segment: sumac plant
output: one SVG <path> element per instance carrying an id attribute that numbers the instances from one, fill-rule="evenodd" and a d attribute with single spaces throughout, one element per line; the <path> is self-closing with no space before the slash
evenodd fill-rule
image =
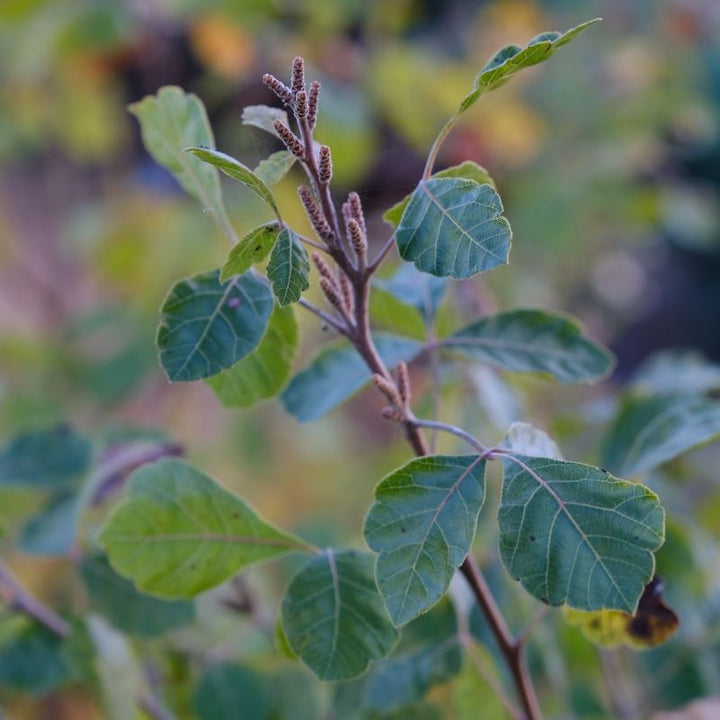
<path id="1" fill-rule="evenodd" d="M 43 516 L 46 527 L 98 504 L 108 483 L 125 480 L 119 468 L 135 467 L 118 504 L 96 534 L 96 554 L 82 561 L 81 574 L 94 609 L 130 634 L 157 634 L 192 620 L 192 597 L 232 579 L 247 566 L 291 554 L 296 570 L 281 601 L 275 632 L 279 648 L 333 686 L 332 717 L 434 717 L 422 699 L 431 687 L 459 674 L 465 653 L 479 663 L 493 657 L 499 669 L 491 693 L 513 717 L 537 720 L 542 713 L 524 651 L 542 613 L 531 608 L 560 607 L 565 621 L 581 626 L 590 639 L 642 648 L 658 644 L 674 631 L 678 618 L 663 602 L 654 556 L 665 540 L 665 513 L 657 496 L 636 477 L 720 433 L 720 410 L 699 388 L 627 393 L 602 449 L 602 467 L 566 459 L 546 432 L 514 422 L 502 444 L 490 444 L 461 427 L 441 421 L 443 409 L 413 398 L 412 386 L 433 387 L 438 357 L 520 373 L 536 373 L 560 383 L 591 383 L 610 374 L 613 358 L 569 316 L 531 308 L 505 310 L 424 340 L 379 330 L 370 305 L 373 292 L 416 312 L 430 328 L 451 284 L 506 265 L 513 235 L 495 184 L 485 169 L 470 161 L 436 171 L 435 162 L 444 139 L 464 112 L 519 71 L 545 61 L 596 22 L 590 21 L 563 33 L 545 32 L 525 45 L 502 47 L 478 73 L 472 88 L 436 138 L 414 192 L 384 214 L 389 237 L 371 237 L 358 193 L 339 199 L 332 194 L 332 149 L 315 140 L 314 131 L 323 100 L 319 82 L 306 82 L 303 58 L 294 58 L 288 85 L 270 74 L 262 78 L 283 107 L 246 107 L 243 120 L 272 134 L 285 146 L 252 169 L 217 149 L 200 99 L 170 86 L 132 106 L 148 150 L 202 206 L 233 243 L 223 267 L 177 281 L 162 304 L 157 339 L 160 363 L 170 382 L 205 381 L 225 406 L 244 407 L 277 394 L 288 413 L 304 423 L 323 417 L 368 384 L 385 400 L 377 421 L 405 436 L 410 459 L 378 482 L 362 528 L 366 548 L 320 547 L 265 520 L 245 501 L 178 456 L 172 446 L 145 442 L 113 471 L 114 457 L 107 458 L 81 492 L 76 482 L 91 461 L 84 442 L 67 429 L 25 436 L 8 445 L 0 461 L 3 482 L 54 486 Z M 202 717 L 241 717 L 221 706 L 224 697 L 240 697 L 247 717 L 315 717 L 299 700 L 282 712 L 272 705 L 275 679 L 261 692 L 246 668 L 221 663 L 206 670 L 193 701 Z M 530 610 L 525 630 L 512 630 L 504 612 L 503 581 L 486 573 L 472 551 L 477 528 L 496 534 L 500 560 Z M 243 184 L 267 204 L 268 221 L 238 239 L 222 203 L 220 172 Z M 297 341 L 296 308 L 314 315 L 335 339 L 290 379 Z M 271 188 L 296 164 L 307 176 L 296 192 L 314 233 L 310 238 L 288 225 Z M 4 578 L 15 606 L 43 625 L 43 644 L 74 632 L 67 622 L 33 600 L 6 571 Z M 485 511 L 488 467 L 498 465 L 503 485 Z M 427 438 L 440 434 L 464 449 L 458 454 L 435 454 Z M 26 543 L 47 543 L 37 520 L 25 533 Z M 158 715 L 150 697 L 140 697 L 146 712 Z M 318 287 L 308 300 L 313 265 Z M 482 707 L 461 717 L 486 717 Z M 24 638 L 29 652 L 42 641 Z M 57 482 L 45 474 L 52 460 Z M 377 273 L 388 262 L 393 271 Z"/>

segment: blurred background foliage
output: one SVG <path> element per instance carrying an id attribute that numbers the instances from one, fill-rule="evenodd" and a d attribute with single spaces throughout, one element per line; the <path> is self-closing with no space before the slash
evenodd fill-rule
<path id="1" fill-rule="evenodd" d="M 512 386 L 494 372 L 477 369 L 461 378 L 457 366 L 442 366 L 442 417 L 459 422 L 489 442 L 500 441 L 510 421 L 521 418 L 549 430 L 569 458 L 596 462 L 602 427 L 614 414 L 618 389 L 654 351 L 690 347 L 710 361 L 720 361 L 720 8 L 713 0 L 410 0 L 3 0 L 0 14 L 0 436 L 66 421 L 94 439 L 97 458 L 131 427 L 166 434 L 206 471 L 253 501 L 266 517 L 319 543 L 359 544 L 362 518 L 377 480 L 408 457 L 399 435 L 377 420 L 379 399 L 364 394 L 316 425 L 299 425 L 274 401 L 245 412 L 223 410 L 204 383 L 169 386 L 157 365 L 153 340 L 159 304 L 175 279 L 222 264 L 228 241 L 144 150 L 126 105 L 170 83 L 200 95 L 208 109 L 218 147 L 252 165 L 276 149 L 272 138 L 239 122 L 243 106 L 275 101 L 259 80 L 268 71 L 284 79 L 291 57 L 300 53 L 324 84 L 317 138 L 333 147 L 338 195 L 355 188 L 363 199 L 378 246 L 390 234 L 379 215 L 415 186 L 434 135 L 468 89 L 476 71 L 499 46 L 601 15 L 605 21 L 547 65 L 521 75 L 467 114 L 442 149 L 441 165 L 473 159 L 491 170 L 515 233 L 511 267 L 457 285 L 438 322 L 449 330 L 483 311 L 528 304 L 570 311 L 619 356 L 617 373 L 598 388 L 564 388 L 537 379 L 513 378 Z M 720 614 L 718 449 L 709 447 L 664 467 L 647 480 L 668 506 L 669 540 L 659 560 L 669 599 L 682 617 L 681 633 L 669 645 L 648 653 L 599 653 L 553 613 L 539 626 L 534 663 L 549 717 L 604 717 L 623 708 L 643 708 L 637 718 L 720 689 Z M 187 655 L 205 659 L 249 658 L 257 668 L 269 667 L 268 640 L 248 623 L 201 612 L 195 625 L 172 634 L 173 653 L 159 662 L 174 695 L 181 695 Z M 9 540 L 41 501 L 30 492 L 0 492 L 0 527 L 7 538 L 3 550 L 27 585 L 62 609 L 81 593 L 65 573 L 69 560 L 28 559 Z M 0 687 L 0 699 L 17 717 L 98 718 L 98 709 L 84 691 L 71 687 L 36 704 Z M 489 702 L 487 686 L 472 684 L 464 670 L 458 681 L 433 690 L 428 706 L 411 717 L 442 717 L 452 695 L 457 703 L 454 717 L 475 717 L 468 708 Z M 226 185 L 226 204 L 239 233 L 266 219 L 260 203 L 241 187 Z M 275 190 L 288 220 L 305 227 L 295 196 L 296 168 Z M 272 583 L 281 588 L 288 568 L 248 573 L 274 615 Z M 477 550 L 490 570 L 496 562 L 495 527 L 486 508 Z M 512 623 L 519 628 L 533 605 L 510 587 L 504 589 Z M 324 338 L 313 317 L 302 317 L 303 357 Z M 402 332 L 402 316 L 377 308 L 384 325 Z M 151 662 L 159 652 L 150 639 L 134 651 Z M 609 710 L 605 682 L 619 701 Z M 189 696 L 172 699 L 189 708 Z"/>

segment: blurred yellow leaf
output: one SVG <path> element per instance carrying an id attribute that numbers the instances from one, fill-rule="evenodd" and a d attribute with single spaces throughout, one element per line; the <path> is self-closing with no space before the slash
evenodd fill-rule
<path id="1" fill-rule="evenodd" d="M 193 52 L 203 65 L 229 80 L 237 80 L 245 76 L 252 65 L 255 54 L 255 49 L 252 37 L 240 26 L 235 24 L 228 18 L 220 14 L 201 15 L 190 27 L 190 42 Z"/>

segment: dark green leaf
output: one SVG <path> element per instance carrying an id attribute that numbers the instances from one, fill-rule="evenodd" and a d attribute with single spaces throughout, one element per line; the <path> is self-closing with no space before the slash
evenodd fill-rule
<path id="1" fill-rule="evenodd" d="M 87 471 L 91 457 L 91 446 L 88 440 L 76 434 L 66 425 L 60 425 L 50 429 L 31 432 L 19 436 L 10 441 L 0 453 L 0 486 L 29 486 L 37 488 L 57 489 L 70 487 L 76 485 Z"/>
<path id="2" fill-rule="evenodd" d="M 218 663 L 207 666 L 201 677 L 193 697 L 193 704 L 198 720 L 266 720 L 269 716 L 271 699 L 268 688 L 263 678 L 253 670 L 238 664 L 226 663 Z"/>
<path id="3" fill-rule="evenodd" d="M 274 294 L 279 304 L 284 305 L 296 302 L 300 299 L 302 292 L 309 288 L 309 279 L 310 265 L 307 252 L 294 233 L 287 228 L 283 228 L 279 234 L 272 250 L 267 268 L 267 275 L 272 284 Z"/>
<path id="4" fill-rule="evenodd" d="M 346 400 L 370 381 L 371 374 L 366 365 L 353 347 L 343 346 L 321 352 L 306 369 L 295 376 L 282 394 L 281 398 L 286 410 L 302 422 L 316 420 Z M 408 362 L 420 352 L 422 345 L 416 341 L 389 335 L 376 334 L 374 338 L 379 353 L 388 366 L 392 367 L 401 361 Z"/>
<path id="5" fill-rule="evenodd" d="M 633 613 L 645 585 L 652 576 L 654 568 L 653 552 L 661 546 L 664 538 L 664 513 L 656 495 L 642 485 L 625 482 L 595 467 L 552 459 L 513 455 L 503 458 L 505 473 L 499 514 L 501 559 L 511 576 L 519 581 L 532 595 L 553 606 L 565 604 L 584 610 L 616 609 Z"/>
<path id="6" fill-rule="evenodd" d="M 277 394 L 288 381 L 298 338 L 297 327 L 292 307 L 274 307 L 266 332 L 256 350 L 229 369 L 206 380 L 224 406 L 229 407 L 248 407 L 258 400 L 268 398 Z"/>
<path id="7" fill-rule="evenodd" d="M 374 710 L 387 712 L 397 711 L 423 698 L 432 686 L 445 682 L 459 673 L 462 666 L 462 655 L 457 630 L 457 624 L 451 603 L 447 601 L 440 604 L 430 612 L 420 617 L 404 628 L 399 646 L 393 656 L 381 661 L 371 668 L 365 692 L 365 704 Z"/>
<path id="8" fill-rule="evenodd" d="M 206 209 L 211 209 L 226 220 L 218 174 L 216 170 L 183 151 L 189 146 L 214 147 L 214 139 L 204 106 L 195 94 L 186 94 L 180 87 L 169 86 L 160 88 L 156 96 L 147 96 L 141 101 L 129 106 L 130 112 L 135 115 L 140 123 L 144 145 L 155 160 L 171 172 L 186 192 L 197 198 Z"/>
<path id="9" fill-rule="evenodd" d="M 403 259 L 413 262 L 419 270 L 439 276 L 451 276 L 456 279 L 469 277 L 507 263 L 512 233 L 508 222 L 502 215 L 503 207 L 499 196 L 492 186 L 461 178 L 437 178 L 421 181 L 413 193 L 395 233 L 398 250 Z"/>
<path id="10" fill-rule="evenodd" d="M 503 369 L 521 372 L 535 372 L 547 374 L 562 382 L 569 383 L 594 381 L 606 375 L 612 369 L 613 361 L 608 352 L 584 336 L 581 327 L 574 321 L 567 317 L 538 310 L 521 309 L 484 318 L 464 328 L 441 341 L 442 346 L 458 351 Z"/>
<path id="11" fill-rule="evenodd" d="M 624 400 L 619 414 L 604 443 L 602 454 L 602 464 L 613 472 L 627 476 L 647 471 L 695 447 L 720 437 L 720 402 L 696 396 L 665 395 L 646 397 L 629 397 Z"/>
<path id="12" fill-rule="evenodd" d="M 43 508 L 26 523 L 21 530 L 18 540 L 18 546 L 22 551 L 30 554 L 56 556 L 68 555 L 73 549 L 75 544 L 79 507 L 79 497 L 76 491 L 62 491 L 52 495 Z"/>
<path id="13" fill-rule="evenodd" d="M 452 177 L 470 179 L 480 184 L 487 183 L 495 187 L 494 182 L 485 168 L 472 161 L 466 161 L 458 165 L 450 167 L 432 174 L 431 178 Z M 385 221 L 393 227 L 397 227 L 401 219 L 405 209 L 413 194 L 409 195 L 386 211 L 382 216 Z"/>
<path id="14" fill-rule="evenodd" d="M 101 614 L 116 628 L 130 635 L 142 637 L 153 637 L 193 622 L 195 615 L 194 603 L 187 601 L 169 601 L 150 596 L 138 591 L 130 581 L 118 575 L 112 568 L 104 556 L 85 557 L 80 565 L 80 573 L 93 610 Z"/>
<path id="15" fill-rule="evenodd" d="M 484 477 L 485 461 L 478 456 L 438 456 L 416 458 L 382 480 L 375 490 L 375 500 L 365 521 L 364 536 L 369 548 L 379 553 L 376 564 L 377 581 L 391 619 L 398 626 L 406 623 L 430 608 L 446 593 L 453 575 L 465 558 L 471 547 L 485 491 Z"/>
<path id="16" fill-rule="evenodd" d="M 220 282 L 224 283 L 234 276 L 244 274 L 252 265 L 263 261 L 271 251 L 281 231 L 282 227 L 276 221 L 256 228 L 249 233 L 231 249 L 226 262 L 220 270 Z"/>
<path id="17" fill-rule="evenodd" d="M 458 112 L 462 113 L 474 104 L 482 94 L 500 87 L 519 71 L 547 60 L 561 47 L 567 44 L 586 29 L 601 20 L 597 18 L 581 24 L 562 34 L 557 32 L 546 32 L 534 38 L 525 46 L 510 45 L 500 49 L 480 71 L 476 77 L 473 90 L 462 102 Z"/>
<path id="18" fill-rule="evenodd" d="M 159 462 L 141 467 L 131 477 L 126 499 L 113 513 L 105 525 L 98 541 L 107 552 L 113 568 L 122 575 L 131 578 L 139 590 L 167 598 L 189 598 L 228 579 L 244 567 L 294 550 L 304 550 L 308 547 L 299 540 L 266 523 L 243 501 L 188 464 L 176 459 L 164 459 Z"/>
<path id="19" fill-rule="evenodd" d="M 278 182 L 289 172 L 296 160 L 295 156 L 287 150 L 282 150 L 274 153 L 260 162 L 253 172 L 264 183 L 269 186 Z"/>
<path id="20" fill-rule="evenodd" d="M 273 125 L 275 120 L 280 120 L 284 125 L 289 126 L 287 113 L 282 109 L 265 105 L 254 105 L 252 106 L 247 106 L 243 109 L 241 118 L 243 124 L 257 127 L 264 130 L 269 133 L 279 137 Z"/>
<path id="21" fill-rule="evenodd" d="M 30 625 L 0 648 L 0 686 L 35 696 L 41 696 L 72 679 L 72 669 L 64 653 L 63 640 L 50 631 L 40 626 Z"/>
<path id="22" fill-rule="evenodd" d="M 403 263 L 390 279 L 374 279 L 374 286 L 391 294 L 402 302 L 417 309 L 426 322 L 432 321 L 447 289 L 447 280 L 425 273 L 421 273 L 411 264 Z"/>
<path id="23" fill-rule="evenodd" d="M 272 292 L 262 281 L 250 274 L 236 277 L 224 284 L 219 283 L 219 271 L 213 271 L 182 280 L 173 286 L 161 309 L 161 319 L 156 340 L 160 351 L 160 362 L 170 381 L 190 381 L 212 376 L 232 366 L 255 349 L 263 336 L 273 307 Z"/>
<path id="24" fill-rule="evenodd" d="M 386 655 L 396 642 L 397 633 L 386 614 L 381 597 L 377 590 L 373 572 L 374 560 L 370 554 L 328 549 L 305 565 L 292 580 L 282 604 L 282 615 L 285 632 L 292 649 L 320 679 L 330 681 L 348 679 L 361 674 L 370 663 Z"/>
<path id="25" fill-rule="evenodd" d="M 187 151 L 203 161 L 219 169 L 224 173 L 244 184 L 254 192 L 270 206 L 278 218 L 280 218 L 279 211 L 270 190 L 264 182 L 259 178 L 247 167 L 234 158 L 224 153 L 210 148 L 196 147 L 188 147 Z"/>

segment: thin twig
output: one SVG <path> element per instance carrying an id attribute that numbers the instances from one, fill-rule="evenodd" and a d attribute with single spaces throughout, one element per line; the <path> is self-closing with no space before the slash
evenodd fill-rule
<path id="1" fill-rule="evenodd" d="M 311 312 L 320 318 L 326 323 L 343 335 L 347 335 L 347 327 L 338 319 L 314 305 L 313 303 L 302 297 L 297 301 L 300 306 Z"/>
<path id="2" fill-rule="evenodd" d="M 495 448 L 489 448 L 478 439 L 459 427 L 439 421 L 420 418 L 413 416 L 410 421 L 417 426 L 436 430 L 457 436 L 462 439 L 468 444 L 489 459 L 493 459 L 493 455 L 497 449 Z"/>
<path id="3" fill-rule="evenodd" d="M 0 595 L 10 607 L 32 618 L 60 637 L 65 638 L 69 636 L 71 629 L 69 623 L 29 592 L 15 577 L 7 565 L 0 559 Z"/>
<path id="4" fill-rule="evenodd" d="M 519 634 L 516 641 L 518 645 L 523 646 L 526 644 L 534 631 L 551 610 L 550 606 L 543 604 L 537 606 L 534 614 L 530 620 Z"/>
<path id="5" fill-rule="evenodd" d="M 379 267 L 394 244 L 395 240 L 395 234 L 393 233 L 388 239 L 382 247 L 373 261 L 367 266 L 366 271 L 367 275 L 372 275 Z"/>

